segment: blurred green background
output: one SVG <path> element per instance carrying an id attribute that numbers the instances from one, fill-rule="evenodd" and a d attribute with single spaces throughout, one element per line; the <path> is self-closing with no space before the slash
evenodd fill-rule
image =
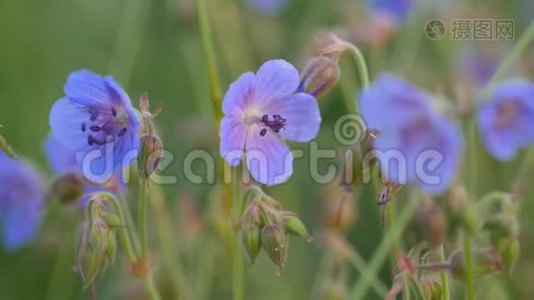
<path id="1" fill-rule="evenodd" d="M 135 104 L 141 93 L 146 92 L 153 103 L 162 103 L 163 111 L 156 121 L 166 147 L 176 158 L 164 174 L 178 176 L 178 184 L 164 187 L 173 232 L 166 236 L 177 251 L 169 255 L 182 262 L 192 299 L 228 299 L 231 291 L 230 268 L 224 242 L 215 226 L 221 207 L 214 186 L 189 184 L 183 174 L 181 160 L 190 149 L 208 149 L 217 157 L 216 128 L 210 103 L 206 67 L 197 27 L 194 0 L 43 0 L 2 0 L 0 4 L 0 113 L 1 133 L 21 155 L 34 162 L 47 181 L 52 179 L 41 146 L 49 131 L 48 115 L 51 105 L 63 95 L 62 87 L 69 73 L 84 67 L 101 74 L 111 74 L 121 83 Z M 206 0 L 215 38 L 216 53 L 223 89 L 244 71 L 255 70 L 267 59 L 284 58 L 301 69 L 312 52 L 313 40 L 321 30 L 334 30 L 345 33 L 357 43 L 359 32 L 373 29 L 365 20 L 370 17 L 359 1 L 291 0 L 279 14 L 265 15 L 236 0 Z M 456 42 L 446 38 L 440 41 L 432 41 L 424 36 L 424 26 L 429 19 L 440 18 L 448 23 L 453 18 L 490 18 L 515 20 L 517 37 L 534 16 L 530 1 L 450 1 L 422 1 L 418 10 L 381 46 L 361 45 L 371 70 L 371 78 L 381 71 L 395 71 L 447 99 L 473 101 L 458 91 L 457 55 L 460 48 L 476 41 Z M 74 249 L 76 229 L 81 219 L 81 212 L 51 203 L 36 242 L 15 254 L 0 253 L 0 299 L 85 299 L 89 297 L 74 269 Z M 309 299 L 315 288 L 316 273 L 323 250 L 316 244 L 293 238 L 286 273 L 281 277 L 275 276 L 275 268 L 263 254 L 255 266 L 246 269 L 246 299 Z M 522 239 L 522 257 L 514 275 L 484 279 L 480 284 L 496 290 L 494 299 L 532 299 L 534 295 L 534 199 L 526 198 L 521 209 Z M 290 182 L 268 190 L 288 209 L 298 213 L 313 233 L 320 229 L 319 212 L 325 186 L 314 183 L 308 175 L 309 164 L 303 159 L 295 163 L 295 175 Z M 341 84 L 319 100 L 324 122 L 318 141 L 321 148 L 342 148 L 332 137 L 333 124 L 356 95 L 358 82 L 354 66 L 349 59 L 343 59 Z M 377 207 L 373 189 L 365 187 L 359 195 L 355 207 L 357 220 L 346 236 L 364 257 L 369 259 L 381 238 L 381 210 Z M 477 154 L 479 177 L 477 191 L 479 195 L 494 190 L 509 190 L 520 160 L 507 165 L 498 164 L 489 157 L 480 144 Z M 97 286 L 100 299 L 144 299 L 143 285 L 125 273 L 121 259 L 100 278 Z M 534 53 L 531 48 L 511 75 L 533 76 Z M 172 279 L 165 274 L 165 262 L 157 259 L 159 285 L 172 296 Z M 513 42 L 483 42 L 485 48 L 513 47 Z M 390 266 L 386 266 L 381 273 L 382 281 L 390 283 Z M 157 248 L 156 225 L 152 224 L 152 247 Z M 360 276 L 351 268 L 348 283 L 353 284 Z M 325 169 L 328 160 L 320 164 L 322 173 Z M 369 291 L 367 299 L 376 299 L 375 295 Z M 531 171 L 525 181 L 533 179 Z M 453 281 L 453 287 L 462 284 Z"/>

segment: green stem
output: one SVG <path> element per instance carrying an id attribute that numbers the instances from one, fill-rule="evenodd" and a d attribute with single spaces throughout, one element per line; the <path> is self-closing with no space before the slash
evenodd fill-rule
<path id="1" fill-rule="evenodd" d="M 366 62 L 362 53 L 357 47 L 351 44 L 350 44 L 349 48 L 348 48 L 352 54 L 358 69 L 359 75 L 361 80 L 361 84 L 364 89 L 368 87 L 369 87 L 369 74 Z"/>
<path id="2" fill-rule="evenodd" d="M 110 193 L 105 192 L 101 194 L 111 202 L 120 220 L 121 225 L 118 229 L 119 236 L 125 252 L 130 262 L 135 263 L 137 259 L 136 255 L 132 247 L 132 245 L 128 231 L 127 223 L 126 222 L 123 211 L 120 204 L 114 195 Z"/>
<path id="3" fill-rule="evenodd" d="M 420 197 L 416 197 L 406 204 L 406 207 L 402 210 L 397 219 L 395 226 L 389 228 L 364 272 L 369 275 L 364 277 L 353 287 L 351 299 L 357 300 L 361 299 L 365 299 L 365 296 L 370 286 L 377 278 L 377 274 L 384 263 L 387 259 L 390 252 L 401 235 L 419 206 L 421 201 Z"/>
<path id="4" fill-rule="evenodd" d="M 418 282 L 420 281 L 416 279 L 418 278 L 411 278 L 410 281 L 411 284 L 414 288 L 419 299 L 426 300 L 426 298 L 420 283 Z"/>
<path id="5" fill-rule="evenodd" d="M 153 300 L 159 300 L 160 298 L 159 294 L 154 281 L 153 276 L 149 275 L 145 280 L 145 287 L 149 296 L 150 299 Z"/>
<path id="6" fill-rule="evenodd" d="M 175 234 L 172 221 L 169 214 L 169 210 L 166 205 L 166 201 L 163 192 L 159 186 L 153 185 L 148 192 L 150 200 L 151 217 L 154 222 L 155 227 L 159 242 L 161 261 L 174 290 L 175 294 L 173 299 L 190 299 L 192 298 L 189 291 L 190 285 L 184 273 L 182 265 L 174 243 L 176 235 Z"/>
<path id="7" fill-rule="evenodd" d="M 349 258 L 350 261 L 355 268 L 360 274 L 360 276 L 364 277 L 371 276 L 366 271 L 366 263 L 357 250 L 353 250 Z M 376 294 L 382 298 L 384 298 L 387 294 L 389 289 L 381 280 L 375 279 L 374 281 L 371 277 L 370 281 L 372 282 L 372 287 Z"/>
<path id="8" fill-rule="evenodd" d="M 402 295 L 403 300 L 412 300 L 411 297 L 411 293 L 410 288 L 409 281 L 406 277 L 403 281 L 403 283 L 404 287 L 402 291 L 403 291 L 403 297 Z"/>
<path id="9" fill-rule="evenodd" d="M 125 195 L 119 190 L 121 189 L 118 189 L 114 192 L 116 192 L 118 199 L 118 201 L 123 211 L 125 218 L 125 224 L 128 229 L 129 235 L 132 241 L 135 253 L 139 253 L 140 249 L 138 234 L 136 228 L 135 228 L 133 219 L 132 214 L 129 208 Z"/>
<path id="10" fill-rule="evenodd" d="M 530 42 L 534 39 L 534 22 L 531 22 L 526 30 L 510 53 L 504 60 L 496 71 L 487 85 L 488 88 L 493 88 L 494 86 L 508 70 L 520 57 L 523 52 L 528 46 Z"/>
<path id="11" fill-rule="evenodd" d="M 221 104 L 222 102 L 222 94 L 218 77 L 218 73 L 212 35 L 205 3 L 205 0 L 196 0 L 196 6 L 199 30 L 202 40 L 202 44 L 208 70 L 208 74 L 209 78 L 211 99 L 217 122 L 222 116 Z"/>
<path id="12" fill-rule="evenodd" d="M 446 269 L 442 269 L 440 273 L 443 294 L 442 292 L 442 300 L 448 300 L 450 299 L 449 290 L 448 278 L 447 274 Z M 445 264 L 447 263 L 446 261 L 444 249 L 444 245 L 442 244 L 440 248 L 440 257 L 441 263 Z"/>
<path id="13" fill-rule="evenodd" d="M 141 250 L 140 260 L 141 264 L 146 265 L 148 252 L 148 241 L 147 234 L 148 228 L 147 215 L 148 215 L 146 191 L 147 187 L 147 182 L 140 180 L 139 191 L 139 226 Z"/>
<path id="14" fill-rule="evenodd" d="M 243 280 L 244 282 L 243 267 L 243 256 L 241 255 L 240 228 L 237 224 L 239 224 L 240 212 L 241 205 L 239 168 L 233 168 L 232 193 L 232 204 L 234 208 L 234 216 L 232 224 L 234 228 L 233 233 L 233 237 L 234 241 L 233 246 L 233 293 L 233 300 L 244 300 Z"/>
<path id="15" fill-rule="evenodd" d="M 464 252 L 465 284 L 465 291 L 467 300 L 474 300 L 474 283 L 473 262 L 471 248 L 471 242 L 469 236 L 465 233 L 463 239 L 464 248 Z"/>

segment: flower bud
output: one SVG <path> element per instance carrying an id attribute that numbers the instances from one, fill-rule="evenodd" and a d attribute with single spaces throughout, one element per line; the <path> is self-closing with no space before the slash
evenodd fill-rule
<path id="1" fill-rule="evenodd" d="M 308 241 L 311 241 L 311 238 L 305 226 L 295 213 L 287 211 L 283 211 L 282 214 L 283 221 L 285 225 L 285 229 L 287 233 L 297 236 L 299 236 L 303 238 Z"/>
<path id="2" fill-rule="evenodd" d="M 74 172 L 70 172 L 56 178 L 53 182 L 48 191 L 47 196 L 48 200 L 56 199 L 65 204 L 70 203 L 75 201 L 84 194 L 85 190 L 85 181 L 82 175 Z"/>
<path id="3" fill-rule="evenodd" d="M 93 222 L 86 222 L 83 224 L 78 252 L 78 268 L 86 287 L 90 286 L 100 274 L 105 265 L 106 258 L 110 251 L 109 246 L 109 228 L 103 220 L 99 218 L 95 218 Z"/>
<path id="4" fill-rule="evenodd" d="M 474 265 L 473 272 L 475 278 L 479 278 L 496 272 L 500 271 L 502 267 L 502 262 L 495 249 L 490 248 L 488 249 L 481 249 L 473 251 L 472 254 Z M 453 277 L 459 280 L 463 280 L 465 275 L 465 270 L 464 266 L 465 264 L 464 255 L 464 251 L 458 251 L 453 253 L 449 259 L 449 264 L 451 273 Z"/>
<path id="5" fill-rule="evenodd" d="M 441 244 L 445 238 L 446 230 L 446 219 L 444 214 L 440 207 L 431 201 L 427 201 L 418 211 L 416 220 L 417 220 L 418 229 L 422 234 L 425 239 L 430 242 L 433 246 L 437 246 Z"/>
<path id="6" fill-rule="evenodd" d="M 502 259 L 503 265 L 510 274 L 514 269 L 516 264 L 519 257 L 520 251 L 520 246 L 519 242 L 517 238 L 509 238 L 500 240 L 498 245 L 497 245 L 499 253 Z"/>
<path id="7" fill-rule="evenodd" d="M 278 266 L 278 275 L 284 270 L 284 266 L 287 258 L 288 248 L 288 241 L 285 232 L 279 225 L 271 224 L 264 227 L 261 232 L 261 244 L 263 248 L 270 258 L 273 263 Z"/>
<path id="8" fill-rule="evenodd" d="M 155 135 L 149 134 L 147 135 L 143 135 L 140 140 L 141 144 L 141 148 L 140 152 L 138 156 L 138 164 L 139 176 L 143 179 L 147 179 L 156 169 L 160 162 L 162 158 L 162 143 L 159 137 Z"/>
<path id="9" fill-rule="evenodd" d="M 259 253 L 261 245 L 261 227 L 254 225 L 250 225 L 243 229 L 242 240 L 242 245 L 246 256 L 250 264 L 254 263 L 256 258 Z"/>
<path id="10" fill-rule="evenodd" d="M 340 76 L 340 70 L 338 64 L 332 59 L 324 56 L 320 56 L 311 59 L 302 72 L 300 85 L 297 90 L 300 92 L 304 92 L 317 97 L 323 94 L 333 87 L 337 82 Z"/>
<path id="11" fill-rule="evenodd" d="M 330 230 L 337 232 L 343 232 L 349 229 L 355 221 L 356 217 L 356 211 L 354 203 L 354 193 L 352 189 L 348 189 L 337 182 L 332 182 L 324 193 L 326 198 L 321 209 L 321 215 L 323 223 L 323 226 Z"/>

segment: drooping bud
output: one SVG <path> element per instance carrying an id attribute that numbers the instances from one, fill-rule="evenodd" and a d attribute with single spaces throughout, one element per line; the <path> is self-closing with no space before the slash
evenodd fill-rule
<path id="1" fill-rule="evenodd" d="M 303 223 L 295 213 L 287 211 L 283 211 L 282 213 L 282 217 L 285 227 L 286 232 L 293 235 L 302 237 L 303 238 L 308 241 L 311 241 L 311 237 L 308 232 L 304 224 Z"/>
<path id="2" fill-rule="evenodd" d="M 280 273 L 284 270 L 284 266 L 287 258 L 288 248 L 288 240 L 284 231 L 279 225 L 275 224 L 271 224 L 264 227 L 261 232 L 261 244 L 263 248 L 270 258 L 273 263 L 278 266 L 278 270 L 277 274 L 282 274 Z"/>
<path id="3" fill-rule="evenodd" d="M 261 228 L 256 225 L 251 225 L 243 228 L 242 239 L 242 245 L 246 256 L 250 264 L 254 263 L 256 258 L 260 251 L 261 247 Z"/>
<path id="4" fill-rule="evenodd" d="M 68 172 L 56 178 L 51 185 L 48 191 L 47 195 L 47 199 L 51 200 L 56 199 L 65 204 L 70 203 L 75 201 L 84 194 L 86 181 L 81 174 L 74 172 Z"/>
<path id="5" fill-rule="evenodd" d="M 473 233 L 480 229 L 481 222 L 480 221 L 480 217 L 478 212 L 473 201 L 470 201 L 469 197 L 465 188 L 460 186 L 455 186 L 452 190 L 450 194 L 448 205 L 449 212 L 451 215 L 453 225 L 458 225 L 463 227 L 468 233 Z"/>
<path id="6" fill-rule="evenodd" d="M 336 84 L 340 76 L 340 70 L 338 64 L 331 58 L 324 56 L 320 56 L 311 59 L 305 67 L 301 74 L 301 79 L 298 91 L 307 93 L 317 97 L 325 93 Z"/>
<path id="7" fill-rule="evenodd" d="M 514 269 L 519 257 L 520 251 L 520 246 L 519 242 L 517 238 L 511 238 L 507 239 L 501 239 L 497 245 L 497 248 L 502 259 L 503 264 L 507 272 L 511 273 Z"/>
<path id="8" fill-rule="evenodd" d="M 417 220 L 418 229 L 426 240 L 430 242 L 433 246 L 437 246 L 441 244 L 445 238 L 446 230 L 446 219 L 444 214 L 440 207 L 431 201 L 426 201 L 422 207 L 418 211 L 416 220 Z"/>
<path id="9" fill-rule="evenodd" d="M 162 143 L 159 137 L 153 134 L 148 134 L 142 136 L 140 140 L 141 144 L 141 148 L 140 152 L 138 156 L 138 166 L 139 176 L 143 179 L 148 179 L 151 174 L 155 171 L 159 164 L 162 158 L 162 150 L 163 148 Z"/>
<path id="10" fill-rule="evenodd" d="M 90 286 L 100 274 L 104 267 L 106 262 L 106 258 L 109 253 L 109 239 L 110 237 L 109 228 L 105 222 L 100 218 L 96 218 L 93 222 L 84 222 L 82 229 L 80 241 L 78 249 L 78 268 L 81 274 L 83 280 L 86 287 Z"/>
<path id="11" fill-rule="evenodd" d="M 501 270 L 502 266 L 501 260 L 494 248 L 489 248 L 487 249 L 481 249 L 473 251 L 472 254 L 474 265 L 473 273 L 475 278 L 479 278 L 487 275 L 495 273 Z M 464 251 L 458 251 L 453 253 L 449 259 L 449 263 L 451 273 L 455 278 L 459 280 L 463 280 L 465 275 L 465 267 Z"/>
<path id="12" fill-rule="evenodd" d="M 354 204 L 355 200 L 353 189 L 349 189 L 344 185 L 340 184 L 337 180 L 329 184 L 325 192 L 325 200 L 321 209 L 321 215 L 323 223 L 323 226 L 330 230 L 337 232 L 343 232 L 349 229 L 356 219 L 356 209 Z"/>
<path id="13" fill-rule="evenodd" d="M 264 195 L 263 191 L 258 187 L 254 185 L 251 185 L 245 193 L 243 197 L 242 206 L 240 209 L 240 214 L 243 214 L 247 205 L 254 205 L 253 203 L 261 200 L 261 199 Z"/>

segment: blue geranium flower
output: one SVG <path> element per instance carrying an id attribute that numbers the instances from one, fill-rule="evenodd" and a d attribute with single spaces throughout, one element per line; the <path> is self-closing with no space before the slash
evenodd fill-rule
<path id="1" fill-rule="evenodd" d="M 291 64 L 283 60 L 271 60 L 263 64 L 256 73 L 248 72 L 240 76 L 235 82 L 231 84 L 224 98 L 222 108 L 224 116 L 221 122 L 220 137 L 220 154 L 230 165 L 235 166 L 239 164 L 242 156 L 246 151 L 246 162 L 250 173 L 255 180 L 261 183 L 272 185 L 284 182 L 290 177 L 293 171 L 292 166 L 293 157 L 289 148 L 282 140 L 283 138 L 299 142 L 306 142 L 312 140 L 317 135 L 321 120 L 316 99 L 311 95 L 304 93 L 295 93 L 299 85 L 299 73 Z"/>
<path id="2" fill-rule="evenodd" d="M 140 124 L 138 117 L 128 96 L 117 82 L 110 76 L 104 77 L 86 70 L 80 70 L 70 74 L 64 87 L 65 97 L 57 101 L 52 107 L 49 120 L 53 134 L 62 145 L 75 151 L 78 164 L 85 177 L 93 181 L 97 180 L 104 181 L 108 179 L 114 171 L 126 168 L 136 156 L 139 149 L 138 131 Z"/>
<path id="3" fill-rule="evenodd" d="M 362 116 L 367 124 L 368 128 L 379 132 L 374 146 L 383 174 L 389 181 L 402 184 L 409 182 L 416 181 L 424 191 L 430 194 L 440 194 L 449 186 L 453 179 L 457 169 L 461 154 L 461 135 L 457 128 L 446 119 L 431 109 L 428 96 L 407 82 L 393 75 L 387 74 L 379 77 L 370 87 L 363 91 L 359 102 Z"/>
<path id="4" fill-rule="evenodd" d="M 15 251 L 33 240 L 38 230 L 40 223 L 44 204 L 43 185 L 40 177 L 37 172 L 26 163 L 22 161 L 12 159 L 0 150 L 0 219 L 2 226 L 2 233 L 3 243 L 6 249 L 11 252 Z"/>
<path id="5" fill-rule="evenodd" d="M 534 143 L 534 85 L 530 83 L 522 81 L 502 83 L 495 90 L 488 101 L 480 108 L 477 118 L 478 124 L 482 137 L 489 152 L 496 158 L 500 160 L 509 160 L 514 158 L 518 149 L 525 147 Z"/>

